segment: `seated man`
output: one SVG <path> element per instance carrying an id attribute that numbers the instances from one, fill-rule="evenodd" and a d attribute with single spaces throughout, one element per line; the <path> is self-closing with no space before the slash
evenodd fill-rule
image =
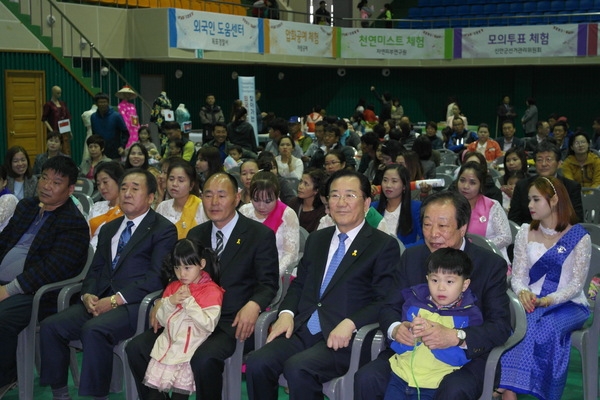
<path id="1" fill-rule="evenodd" d="M 469 144 L 478 140 L 478 137 L 476 133 L 466 129 L 465 124 L 463 118 L 459 117 L 455 117 L 452 121 L 452 133 L 448 139 L 446 146 L 448 149 L 453 151 L 456 153 L 461 153 L 467 146 Z"/>
<path id="2" fill-rule="evenodd" d="M 40 385 L 51 385 L 54 399 L 70 399 L 67 384 L 69 361 L 69 341 L 80 339 L 83 345 L 83 358 L 79 391 L 80 396 L 93 396 L 97 398 L 108 398 L 113 362 L 112 348 L 123 340 L 130 338 L 135 333 L 140 302 L 146 295 L 162 288 L 161 268 L 164 257 L 171 251 L 177 239 L 176 229 L 173 224 L 150 208 L 157 188 L 156 179 L 149 171 L 134 168 L 126 171 L 120 183 L 119 205 L 125 216 L 108 223 L 101 229 L 94 258 L 81 289 L 81 301 L 42 322 L 40 331 L 41 357 L 42 361 L 40 379 Z"/>
<path id="3" fill-rule="evenodd" d="M 404 302 L 401 290 L 419 284 L 426 283 L 427 266 L 425 261 L 431 253 L 441 248 L 450 247 L 463 250 L 471 258 L 473 265 L 470 288 L 476 299 L 475 304 L 483 313 L 483 324 L 462 329 L 451 329 L 438 324 L 429 327 L 420 334 L 424 344 L 431 349 L 444 349 L 458 345 L 465 350 L 466 356 L 470 361 L 461 368 L 445 376 L 439 386 L 437 398 L 463 400 L 478 400 L 483 388 L 485 366 L 489 352 L 495 347 L 505 343 L 510 333 L 509 299 L 506 293 L 507 285 L 506 279 L 507 265 L 503 258 L 469 242 L 465 237 L 470 216 L 469 202 L 459 193 L 450 191 L 436 193 L 426 198 L 421 207 L 421 218 L 425 244 L 407 249 L 402 255 L 398 281 L 400 285 L 391 292 L 379 314 L 380 327 L 389 339 L 405 345 L 414 345 L 415 338 L 402 319 L 402 309 Z M 354 392 L 355 399 L 382 399 L 391 376 L 390 358 L 395 352 L 388 348 L 375 360 L 362 367 L 355 375 Z"/>
<path id="4" fill-rule="evenodd" d="M 182 133 L 181 128 L 178 122 L 174 121 L 168 121 L 163 123 L 162 128 L 165 134 L 167 135 L 169 142 L 177 140 L 182 140 L 183 144 L 183 151 L 181 157 L 186 161 L 191 162 L 193 166 L 196 163 L 191 160 L 194 156 L 195 152 L 195 146 L 193 142 L 188 139 L 183 137 Z M 168 158 L 169 154 L 169 147 L 167 146 L 163 155 L 163 158 Z"/>
<path id="5" fill-rule="evenodd" d="M 370 205 L 370 185 L 365 176 L 355 171 L 341 170 L 333 174 L 328 184 L 330 214 L 337 225 L 311 233 L 306 243 L 304 255 L 299 265 L 297 278 L 293 280 L 279 309 L 279 316 L 273 326 L 266 345 L 248 356 L 246 373 L 249 398 L 257 400 L 277 400 L 279 374 L 283 373 L 289 385 L 290 398 L 303 399 L 322 398 L 322 383 L 344 374 L 348 370 L 351 352 L 351 343 L 354 333 L 363 326 L 374 322 L 386 295 L 394 286 L 399 257 L 399 247 L 395 238 L 374 229 L 365 222 L 365 215 Z"/>
<path id="6" fill-rule="evenodd" d="M 276 295 L 279 275 L 277 246 L 274 232 L 266 226 L 241 215 L 235 210 L 240 199 L 235 178 L 227 173 L 217 173 L 207 179 L 202 195 L 204 210 L 210 220 L 190 230 L 187 237 L 210 245 L 220 257 L 221 274 L 220 284 L 225 290 L 219 323 L 213 332 L 196 351 L 190 362 L 194 373 L 197 399 L 221 399 L 222 375 L 224 368 L 224 361 L 234 353 L 236 346 L 236 340 L 244 341 L 253 333 L 255 323 L 260 312 L 266 308 Z M 142 383 L 150 358 L 150 352 L 160 332 L 157 324 L 153 324 L 154 328 L 138 336 L 129 343 L 126 349 L 131 370 L 135 378 L 140 397 L 146 400 L 148 391 Z"/>
<path id="7" fill-rule="evenodd" d="M 524 223 L 530 223 L 532 220 L 528 205 L 528 197 L 529 185 L 539 176 L 546 177 L 553 176 L 562 181 L 566 188 L 579 221 L 584 221 L 584 217 L 580 184 L 557 173 L 559 168 L 562 163 L 561 158 L 561 152 L 555 144 L 548 139 L 539 143 L 535 157 L 535 163 L 537 174 L 521 180 L 516 183 L 510 203 L 508 218 L 520 225 Z"/>
<path id="8" fill-rule="evenodd" d="M 0 359 L 0 397 L 16 379 L 16 352 L 18 335 L 30 322 L 34 293 L 44 285 L 75 277 L 85 265 L 89 240 L 89 229 L 84 218 L 70 198 L 77 178 L 78 168 L 70 157 L 56 156 L 43 163 L 41 176 L 37 184 L 38 196 L 24 199 L 18 203 L 13 216 L 6 227 L 0 234 L 0 343 L 2 343 L 2 355 Z M 49 312 L 56 312 L 56 294 L 52 296 L 44 296 L 42 300 L 42 318 Z"/>

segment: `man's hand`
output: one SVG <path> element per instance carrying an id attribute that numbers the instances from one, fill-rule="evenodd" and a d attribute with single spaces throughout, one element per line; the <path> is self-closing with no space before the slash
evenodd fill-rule
<path id="1" fill-rule="evenodd" d="M 0 301 L 2 301 L 9 297 L 7 290 L 5 286 L 6 285 L 2 285 L 1 287 L 0 285 Z"/>
<path id="2" fill-rule="evenodd" d="M 244 341 L 253 333 L 255 326 L 256 321 L 260 313 L 260 307 L 257 303 L 253 301 L 249 301 L 236 315 L 231 327 L 236 327 L 236 331 L 235 336 L 237 340 Z"/>
<path id="3" fill-rule="evenodd" d="M 95 312 L 93 314 L 94 316 L 98 316 L 107 312 L 113 309 L 111 304 L 110 297 L 104 297 L 98 301 L 95 308 Z"/>
<path id="4" fill-rule="evenodd" d="M 399 343 L 410 346 L 414 345 L 415 337 L 410 330 L 412 324 L 407 321 L 405 321 L 396 326 L 392 332 L 392 336 L 393 340 Z"/>
<path id="5" fill-rule="evenodd" d="M 266 343 L 270 342 L 283 333 L 285 333 L 285 337 L 288 339 L 290 338 L 293 332 L 294 326 L 294 322 L 293 317 L 290 313 L 286 312 L 281 314 L 271 327 L 271 330 L 267 338 Z"/>
<path id="6" fill-rule="evenodd" d="M 330 333 L 327 340 L 327 346 L 335 350 L 341 349 L 349 346 L 352 334 L 356 328 L 355 324 L 350 319 L 346 318 L 339 323 Z"/>
<path id="7" fill-rule="evenodd" d="M 429 349 L 443 349 L 458 345 L 459 340 L 456 333 L 456 330 L 442 326 L 438 323 L 429 323 L 429 327 L 428 327 L 422 331 L 421 340 Z"/>
<path id="8" fill-rule="evenodd" d="M 87 293 L 83 295 L 82 300 L 85 307 L 88 312 L 89 313 L 95 316 L 97 315 L 96 312 L 96 308 L 98 301 L 98 297 L 94 295 Z"/>

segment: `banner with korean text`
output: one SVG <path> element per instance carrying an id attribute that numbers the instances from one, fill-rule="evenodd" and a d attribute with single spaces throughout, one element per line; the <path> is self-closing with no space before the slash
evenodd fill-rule
<path id="1" fill-rule="evenodd" d="M 256 143 L 258 147 L 258 137 L 256 107 L 255 76 L 246 77 L 242 76 L 238 76 L 238 92 L 239 98 L 242 102 L 247 111 L 247 120 L 252 126 L 254 130 Z"/>
<path id="2" fill-rule="evenodd" d="M 170 8 L 169 13 L 169 39 L 170 47 L 175 48 L 257 53 L 263 53 L 263 24 L 261 19 L 223 14 Z"/>
<path id="3" fill-rule="evenodd" d="M 378 59 L 445 59 L 446 38 L 452 40 L 451 29 L 414 30 L 404 29 L 341 28 L 341 42 L 338 57 L 343 58 Z"/>
<path id="4" fill-rule="evenodd" d="M 274 20 L 266 20 L 267 26 L 265 30 L 265 53 L 285 55 L 293 55 L 323 57 L 332 57 L 333 39 L 335 29 L 329 26 Z"/>
<path id="5" fill-rule="evenodd" d="M 463 58 L 467 59 L 482 58 L 546 57 L 562 57 L 585 56 L 587 52 L 587 24 L 566 24 L 564 25 L 545 25 L 523 26 L 470 28 L 454 29 L 454 58 Z"/>

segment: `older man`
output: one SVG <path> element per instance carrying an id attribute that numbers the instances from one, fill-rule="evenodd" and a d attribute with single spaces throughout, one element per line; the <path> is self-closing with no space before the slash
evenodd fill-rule
<path id="1" fill-rule="evenodd" d="M 202 195 L 204 210 L 210 220 L 192 229 L 187 238 L 192 238 L 212 247 L 220 256 L 221 273 L 220 284 L 225 290 L 220 320 L 214 331 L 196 351 L 191 361 L 197 388 L 196 399 L 221 399 L 222 375 L 224 368 L 224 361 L 234 353 L 236 346 L 236 340 L 244 341 L 253 333 L 255 323 L 260 312 L 268 306 L 277 292 L 279 273 L 277 251 L 274 231 L 262 224 L 251 220 L 238 213 L 236 209 L 240 199 L 235 178 L 225 173 L 218 173 L 211 176 L 205 183 Z M 148 389 L 142 384 L 153 344 L 160 332 L 156 323 L 154 329 L 148 331 L 132 340 L 126 348 L 130 366 L 135 378 L 141 398 L 146 399 Z"/>
<path id="2" fill-rule="evenodd" d="M 410 323 L 402 320 L 402 307 L 404 303 L 401 291 L 405 288 L 426 282 L 427 267 L 425 261 L 430 254 L 440 248 L 451 247 L 465 251 L 473 262 L 470 289 L 477 298 L 476 305 L 482 310 L 484 322 L 481 326 L 475 326 L 457 330 L 436 324 L 425 331 L 421 339 L 430 349 L 442 349 L 459 345 L 464 349 L 469 362 L 443 379 L 436 394 L 436 399 L 452 399 L 461 400 L 478 399 L 482 391 L 487 355 L 493 348 L 502 344 L 507 340 L 510 332 L 510 315 L 506 279 L 507 265 L 503 258 L 469 242 L 465 237 L 470 216 L 470 206 L 464 197 L 458 193 L 445 191 L 437 193 L 427 198 L 422 204 L 421 215 L 425 244 L 407 249 L 402 256 L 399 275 L 400 285 L 393 289 L 379 315 L 380 326 L 389 339 L 408 345 L 414 345 L 415 338 L 410 331 Z M 390 377 L 391 369 L 388 359 L 393 355 L 392 349 L 387 349 L 374 361 L 361 368 L 355 376 L 355 399 L 382 399 Z"/>
<path id="3" fill-rule="evenodd" d="M 13 216 L 7 226 L 0 234 L 0 343 L 2 343 L 2 356 L 0 356 L 0 389 L 11 384 L 16 379 L 16 351 L 18 335 L 30 322 L 34 294 L 41 286 L 77 276 L 85 264 L 89 239 L 89 229 L 85 220 L 70 198 L 77 178 L 78 170 L 71 158 L 64 156 L 56 156 L 45 162 L 37 186 L 38 197 L 26 198 L 19 202 Z M 49 311 L 56 311 L 56 295 L 43 298 L 45 315 Z"/>
<path id="4" fill-rule="evenodd" d="M 121 341 L 130 338 L 135 333 L 140 302 L 148 294 L 162 287 L 161 272 L 162 262 L 177 240 L 176 228 L 173 224 L 150 208 L 157 186 L 154 176 L 148 171 L 134 168 L 127 171 L 120 182 L 119 204 L 124 216 L 106 224 L 100 231 L 96 253 L 81 289 L 81 301 L 42 322 L 40 336 L 42 366 L 39 383 L 51 386 L 54 399 L 70 399 L 67 384 L 69 361 L 69 341 L 80 339 L 83 345 L 83 358 L 79 391 L 80 396 L 92 396 L 98 399 L 108 398 L 112 367 L 112 348 Z"/>
<path id="5" fill-rule="evenodd" d="M 557 174 L 558 169 L 562 163 L 561 158 L 561 152 L 557 146 L 549 140 L 545 140 L 538 145 L 537 152 L 535 156 L 536 170 L 538 174 L 518 182 L 515 186 L 511 200 L 508 218 L 518 224 L 528 223 L 532 221 L 528 206 L 528 194 L 529 186 L 537 176 L 545 177 L 554 176 L 563 182 L 569 194 L 570 199 L 579 221 L 583 221 L 583 211 L 581 191 L 581 184 Z"/>
<path id="6" fill-rule="evenodd" d="M 290 399 L 310 399 L 323 398 L 322 383 L 345 373 L 349 366 L 351 350 L 350 344 L 357 329 L 374 322 L 386 295 L 394 287 L 399 255 L 399 247 L 395 238 L 376 230 L 365 223 L 365 215 L 370 205 L 370 185 L 365 176 L 355 171 L 342 170 L 335 173 L 328 183 L 329 212 L 337 225 L 311 233 L 306 243 L 304 255 L 298 267 L 298 276 L 292 283 L 279 309 L 279 316 L 273 326 L 266 345 L 248 356 L 246 374 L 249 398 L 259 400 L 277 400 L 278 378 L 281 373 L 286 377 L 290 391 Z"/>

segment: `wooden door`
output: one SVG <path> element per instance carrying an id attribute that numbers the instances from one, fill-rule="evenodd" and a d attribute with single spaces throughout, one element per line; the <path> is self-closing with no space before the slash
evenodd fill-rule
<path id="1" fill-rule="evenodd" d="M 45 103 L 45 71 L 21 71 L 5 70 L 6 93 L 7 141 L 8 148 L 19 144 L 27 150 L 32 166 L 36 155 L 44 151 L 45 143 L 44 125 L 41 121 L 43 104 Z"/>

